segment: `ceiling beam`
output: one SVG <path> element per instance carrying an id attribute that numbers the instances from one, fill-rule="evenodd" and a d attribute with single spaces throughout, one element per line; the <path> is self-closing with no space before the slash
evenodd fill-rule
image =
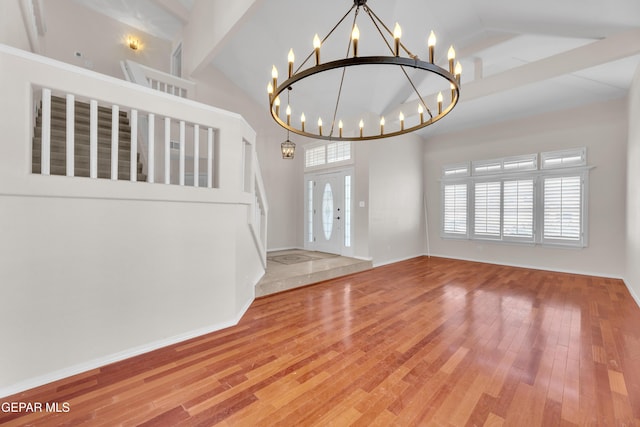
<path id="1" fill-rule="evenodd" d="M 640 54 L 640 27 L 602 39 L 589 44 L 496 74 L 461 85 L 461 91 L 460 102 L 465 102 L 539 82 L 629 57 Z M 395 108 L 388 115 L 392 117 L 398 115 L 400 111 L 405 111 L 405 116 L 416 115 L 415 108 L 415 101 L 409 101 Z"/>
<path id="2" fill-rule="evenodd" d="M 174 0 L 153 0 L 155 4 L 156 4 L 179 20 L 180 20 L 183 25 L 188 23 L 189 19 L 190 11 L 186 8 L 179 2 Z"/>
<path id="3" fill-rule="evenodd" d="M 508 33 L 486 33 L 484 38 L 476 37 L 474 42 L 462 48 L 457 49 L 457 54 L 458 58 L 474 56 L 476 53 L 501 44 L 513 39 L 518 34 Z M 410 83 L 407 82 L 388 103 L 386 108 L 383 110 L 382 115 L 386 116 L 395 111 L 394 106 L 404 102 L 415 93 Z M 408 71 L 415 86 L 419 87 L 422 82 L 427 78 L 428 73 L 422 72 L 414 72 Z M 442 58 L 438 58 L 435 62 L 446 62 L 446 50 L 442 50 Z M 395 117 L 398 114 L 391 114 Z"/>

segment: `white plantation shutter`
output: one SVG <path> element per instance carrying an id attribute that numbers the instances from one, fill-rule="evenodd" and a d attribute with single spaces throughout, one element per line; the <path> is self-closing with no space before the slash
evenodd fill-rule
<path id="1" fill-rule="evenodd" d="M 310 167 L 324 165 L 326 162 L 326 148 L 324 145 L 318 146 L 305 149 L 305 167 Z"/>
<path id="2" fill-rule="evenodd" d="M 327 163 L 333 163 L 341 161 L 349 160 L 351 157 L 351 143 L 348 141 L 341 141 L 327 144 Z"/>
<path id="3" fill-rule="evenodd" d="M 586 148 L 579 148 L 514 156 L 488 160 L 482 160 L 443 165 L 441 178 L 443 210 L 442 237 L 578 247 L 586 247 L 588 242 L 588 191 L 589 169 Z"/>
<path id="4" fill-rule="evenodd" d="M 467 184 L 448 184 L 443 187 L 444 198 L 443 203 L 443 230 L 444 234 L 452 236 L 467 236 Z"/>
<path id="5" fill-rule="evenodd" d="M 571 242 L 581 242 L 582 234 L 581 226 L 582 222 L 582 180 L 580 175 L 575 176 L 567 176 L 544 178 L 544 192 L 543 196 L 544 202 L 544 212 L 543 239 L 552 241 L 555 240 Z"/>
<path id="6" fill-rule="evenodd" d="M 534 236 L 533 232 L 534 210 L 534 179 L 520 179 L 522 180 L 504 181 L 503 186 L 503 237 L 508 238 L 516 238 L 528 240 L 532 240 Z"/>
<path id="7" fill-rule="evenodd" d="M 501 182 L 481 182 L 475 184 L 474 195 L 475 210 L 474 217 L 474 234 L 478 236 L 485 236 L 500 237 L 501 221 Z"/>

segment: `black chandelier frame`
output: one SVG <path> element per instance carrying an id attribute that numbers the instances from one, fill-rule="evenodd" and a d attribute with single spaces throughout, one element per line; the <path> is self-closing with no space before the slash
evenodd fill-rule
<path id="1" fill-rule="evenodd" d="M 355 13 L 352 28 L 355 26 L 358 13 L 361 6 L 371 19 L 394 56 L 355 56 L 350 57 L 352 44 L 350 40 L 346 58 L 320 63 L 318 50 L 314 49 L 294 73 L 290 66 L 288 79 L 276 86 L 277 80 L 273 77 L 273 93 L 269 93 L 270 112 L 272 117 L 278 124 L 289 132 L 314 139 L 340 141 L 352 141 L 373 140 L 403 135 L 431 125 L 445 117 L 457 105 L 460 95 L 460 74 L 454 74 L 452 61 L 450 59 L 450 71 L 433 63 L 433 52 L 430 52 L 430 61 L 421 60 L 396 39 L 396 45 L 395 52 L 385 37 L 380 26 L 393 36 L 391 31 L 366 4 L 366 0 L 354 0 L 354 4 L 327 35 L 322 40 L 322 44 L 355 8 Z M 389 132 L 371 133 L 364 133 L 362 127 L 358 136 L 343 135 L 342 129 L 335 136 L 336 118 L 345 73 L 347 68 L 361 65 L 380 65 L 399 66 L 408 80 L 418 97 L 419 103 L 427 114 L 427 119 L 421 112 L 418 124 L 406 128 L 403 121 L 399 130 Z M 280 117 L 279 96 L 286 91 L 289 99 L 289 93 L 294 87 L 296 83 L 320 73 L 336 69 L 342 69 L 342 78 L 329 133 L 323 135 L 321 129 L 318 133 L 308 132 L 303 124 L 300 129 L 291 125 L 290 115 L 285 121 Z M 419 69 L 439 76 L 450 83 L 451 95 L 451 101 L 444 109 L 439 102 L 438 114 L 434 115 L 404 68 Z M 315 53 L 316 57 L 316 65 L 305 69 L 300 70 Z M 399 56 L 399 46 L 410 56 L 406 57 Z"/>

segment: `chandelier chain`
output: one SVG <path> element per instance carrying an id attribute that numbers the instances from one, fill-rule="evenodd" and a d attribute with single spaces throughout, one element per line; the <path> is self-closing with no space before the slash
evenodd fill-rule
<path id="1" fill-rule="evenodd" d="M 340 83 L 333 116 L 331 123 L 331 127 L 329 135 L 332 138 L 335 127 L 335 122 L 342 92 L 343 85 L 346 71 L 346 67 L 343 67 L 342 72 Z M 353 22 L 351 27 L 352 31 L 355 26 L 360 6 L 358 6 L 355 11 L 354 16 Z M 351 50 L 351 42 L 349 39 L 346 55 L 347 59 L 349 57 Z"/>
<path id="2" fill-rule="evenodd" d="M 338 22 L 321 41 L 322 45 L 331 35 L 341 24 L 347 17 L 356 6 L 355 3 L 345 14 Z M 313 50 L 298 67 L 295 71 L 295 73 L 297 73 L 303 68 L 306 63 L 314 54 L 314 50 Z"/>
<path id="3" fill-rule="evenodd" d="M 385 24 L 367 4 L 367 0 L 353 0 L 353 4 L 322 40 L 316 34 L 314 38 L 314 49 L 294 71 L 295 58 L 291 49 L 288 58 L 289 66 L 287 79 L 278 86 L 277 80 L 278 74 L 274 64 L 272 71 L 272 80 L 267 87 L 271 116 L 281 126 L 287 130 L 287 141 L 281 144 L 283 158 L 292 158 L 296 146 L 288 140 L 290 132 L 307 137 L 328 140 L 350 141 L 371 140 L 399 136 L 432 125 L 447 115 L 458 103 L 460 95 L 460 77 L 462 68 L 459 62 L 454 66 L 455 52 L 451 46 L 448 53 L 448 69 L 434 64 L 435 36 L 432 32 L 428 39 L 429 61 L 424 61 L 410 51 L 401 42 L 401 28 L 397 22 L 393 31 Z M 411 87 L 418 100 L 417 111 L 419 119 L 417 123 L 410 113 L 407 121 L 401 109 L 398 116 L 399 125 L 393 124 L 385 133 L 384 116 L 380 120 L 380 132 L 363 132 L 364 123 L 362 118 L 359 123 L 359 135 L 343 135 L 342 121 L 338 122 L 340 130 L 339 136 L 335 135 L 339 109 L 343 114 L 343 97 L 347 82 L 346 75 L 346 67 L 363 65 L 399 66 L 406 79 L 405 88 Z M 305 130 L 305 113 L 301 115 L 299 128 L 290 123 L 291 112 L 290 107 L 291 90 L 297 82 L 327 71 L 342 69 L 337 91 L 333 94 L 335 102 L 329 132 L 323 135 L 322 128 L 321 111 L 318 120 L 318 132 Z M 437 115 L 434 115 L 413 80 L 418 75 L 408 69 L 431 73 L 450 83 L 451 93 L 450 103 L 443 108 L 444 99 L 440 91 L 437 95 Z M 369 18 L 391 54 L 358 56 L 359 31 L 356 24 L 361 6 Z M 351 36 L 346 48 L 346 57 L 323 62 L 320 59 L 320 49 L 344 22 L 355 9 L 351 30 Z M 280 115 L 280 104 L 279 95 L 287 89 L 287 112 L 286 123 Z M 308 62 L 315 54 L 315 65 L 307 66 Z M 324 111 L 324 115 L 330 115 L 331 111 Z M 406 108 L 406 103 L 399 108 Z M 328 98 L 332 96 L 329 91 Z"/>
<path id="4" fill-rule="evenodd" d="M 392 34 L 389 28 L 377 16 L 369 7 L 365 5 L 364 8 L 365 11 L 369 16 L 377 30 L 392 54 L 394 53 L 393 49 L 384 35 L 384 34 L 378 25 L 377 20 L 386 30 L 386 31 Z M 433 118 L 433 114 L 422 97 L 414 83 L 408 74 L 403 66 L 399 66 L 407 79 L 412 88 L 418 97 L 421 103 L 426 110 L 430 117 Z M 405 51 L 412 59 L 418 59 L 417 55 L 412 54 L 401 42 L 400 45 Z"/>
<path id="5" fill-rule="evenodd" d="M 372 21 L 390 50 L 393 55 L 394 51 L 381 30 L 376 21 L 382 25 L 387 32 L 393 37 L 393 33 L 375 13 L 371 8 L 366 5 L 363 7 L 372 20 Z M 417 59 L 418 57 L 406 48 L 406 47 L 402 42 L 398 43 L 411 59 Z"/>

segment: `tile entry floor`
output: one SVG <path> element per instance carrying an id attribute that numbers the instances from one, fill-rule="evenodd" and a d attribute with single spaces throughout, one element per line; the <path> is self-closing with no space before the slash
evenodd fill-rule
<path id="1" fill-rule="evenodd" d="M 264 296 L 342 276 L 370 269 L 372 265 L 371 261 L 341 256 L 327 253 L 297 249 L 268 252 L 266 273 L 256 286 L 256 297 Z"/>

